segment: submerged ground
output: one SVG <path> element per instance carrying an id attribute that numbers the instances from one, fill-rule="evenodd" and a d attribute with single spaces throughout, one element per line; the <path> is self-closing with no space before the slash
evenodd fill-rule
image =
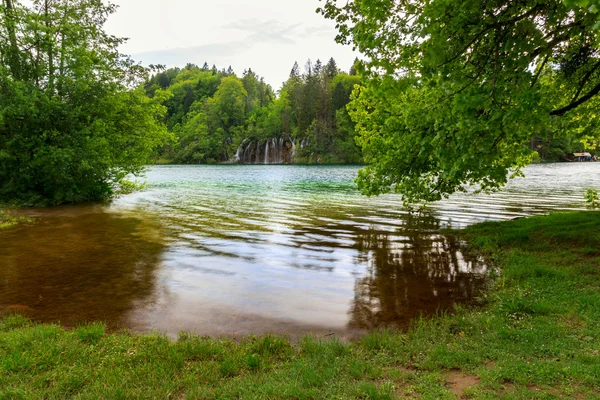
<path id="1" fill-rule="evenodd" d="M 35 325 L 21 316 L 5 316 L 0 325 L 0 398 L 265 398 L 356 398 L 373 399 L 400 398 L 538 398 L 593 399 L 600 395 L 600 212 L 573 212 L 534 217 L 505 222 L 492 222 L 471 226 L 459 234 L 497 270 L 492 287 L 484 297 L 484 305 L 472 308 L 459 307 L 454 314 L 418 320 L 405 332 L 379 331 L 348 343 L 326 337 L 307 337 L 292 345 L 288 340 L 273 336 L 247 337 L 240 341 L 210 339 L 181 334 L 176 342 L 159 335 L 106 334 L 104 325 L 94 324 L 67 331 L 57 325 Z"/>

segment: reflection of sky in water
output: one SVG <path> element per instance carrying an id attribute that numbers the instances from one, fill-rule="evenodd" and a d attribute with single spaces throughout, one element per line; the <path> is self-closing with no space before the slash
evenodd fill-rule
<path id="1" fill-rule="evenodd" d="M 12 267 L 0 272 L 0 280 L 12 284 L 15 290 L 0 289 L 0 306 L 26 303 L 49 320 L 75 320 L 103 315 L 136 329 L 156 329 L 173 333 L 184 329 L 206 334 L 235 334 L 273 332 L 295 334 L 333 330 L 341 335 L 382 326 L 404 327 L 414 317 L 450 308 L 454 302 L 470 302 L 484 284 L 485 263 L 464 250 L 464 245 L 451 235 L 440 234 L 440 228 L 458 228 L 483 220 L 500 220 L 555 210 L 583 208 L 585 188 L 600 185 L 600 164 L 559 164 L 528 167 L 527 178 L 512 181 L 503 192 L 492 195 L 461 194 L 431 206 L 429 213 L 419 216 L 406 214 L 397 195 L 369 198 L 358 195 L 353 182 L 357 167 L 223 166 L 153 167 L 148 174 L 151 190 L 123 197 L 107 207 L 92 206 L 66 207 L 39 211 L 43 224 L 4 235 L 6 246 L 0 250 L 0 262 L 10 260 Z M 44 268 L 56 276 L 78 272 L 79 288 L 74 288 L 55 277 L 54 289 L 40 289 L 41 272 Z M 79 291 L 93 298 L 88 301 L 76 296 L 82 304 L 70 315 L 72 298 L 62 292 Z M 52 247 L 54 251 L 35 250 L 29 255 L 24 252 L 23 233 L 29 242 Z M 140 259 L 144 286 L 140 286 L 128 270 Z M 53 306 L 33 305 L 35 293 L 44 291 Z M 106 294 L 92 287 L 106 287 L 108 283 L 121 288 L 104 302 Z M 13 271 L 26 271 L 27 280 L 13 277 Z M 32 293 L 31 298 L 17 295 L 20 291 Z M 91 269 L 80 269 L 85 263 L 96 265 Z M 92 256 L 86 248 L 98 248 Z"/>

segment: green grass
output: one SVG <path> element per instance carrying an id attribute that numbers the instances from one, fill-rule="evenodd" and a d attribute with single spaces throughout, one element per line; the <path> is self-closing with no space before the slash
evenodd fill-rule
<path id="1" fill-rule="evenodd" d="M 201 338 L 182 333 L 176 342 L 159 335 L 106 334 L 103 325 L 94 324 L 67 331 L 54 325 L 37 325 L 18 315 L 5 316 L 0 325 L 0 399 L 78 398 L 87 399 L 107 398 L 274 399 L 333 399 L 337 398 L 388 399 L 401 397 L 435 399 L 471 398 L 490 399 L 587 399 L 600 398 L 600 212 L 579 212 L 476 225 L 460 233 L 474 247 L 492 261 L 498 272 L 492 288 L 484 297 L 484 306 L 471 309 L 457 307 L 456 313 L 416 321 L 408 332 L 376 332 L 351 343 L 307 337 L 292 345 L 287 339 L 273 336 L 247 337 L 240 342 L 224 339 Z M 472 382 L 465 389 L 452 391 L 451 380 L 465 374 Z"/>

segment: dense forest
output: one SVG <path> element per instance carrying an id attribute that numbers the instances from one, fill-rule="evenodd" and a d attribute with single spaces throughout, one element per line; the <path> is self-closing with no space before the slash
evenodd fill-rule
<path id="1" fill-rule="evenodd" d="M 231 68 L 219 69 L 206 63 L 201 67 L 191 63 L 182 68 L 153 67 L 157 72 L 150 77 L 143 86 L 148 96 L 152 98 L 159 96 L 166 99 L 163 103 L 167 110 L 163 121 L 175 139 L 156 153 L 156 163 L 185 164 L 208 163 L 278 164 L 303 163 L 364 163 L 362 149 L 357 144 L 355 126 L 347 110 L 355 85 L 362 85 L 362 79 L 355 69 L 360 65 L 357 59 L 347 73 L 340 70 L 333 58 L 324 65 L 319 59 L 314 63 L 308 60 L 302 73 L 297 62 L 293 65 L 288 79 L 277 93 L 253 69 L 246 69 L 239 78 Z M 586 150 L 597 151 L 598 144 L 573 136 L 547 131 L 533 136 L 526 146 L 533 154 L 532 161 L 551 162 L 568 160 L 572 153 Z"/>
<path id="2" fill-rule="evenodd" d="M 162 97 L 149 98 L 141 86 L 146 79 L 148 71 L 117 50 L 124 40 L 107 34 L 102 28 L 108 17 L 116 11 L 116 6 L 104 4 L 101 0 L 38 0 L 25 2 L 2 0 L 0 7 L 0 201 L 24 205 L 46 205 L 97 200 L 110 197 L 124 186 L 127 175 L 141 173 L 151 161 L 154 151 L 169 141 L 171 136 L 159 121 L 164 113 Z"/>
<path id="3" fill-rule="evenodd" d="M 297 62 L 292 68 L 288 79 L 277 94 L 254 70 L 246 69 L 239 78 L 231 68 L 218 70 L 216 66 L 188 64 L 184 69 L 172 68 L 155 73 L 145 84 L 145 89 L 149 97 L 161 96 L 168 99 L 163 103 L 167 109 L 164 121 L 169 131 L 175 133 L 175 141 L 159 151 L 158 163 L 216 163 L 231 162 L 260 164 L 277 163 L 362 163 L 361 150 L 356 146 L 354 126 L 345 107 L 349 102 L 354 86 L 362 83 L 353 66 L 347 73 L 340 71 L 333 57 L 327 63 L 307 61 L 302 72 Z"/>

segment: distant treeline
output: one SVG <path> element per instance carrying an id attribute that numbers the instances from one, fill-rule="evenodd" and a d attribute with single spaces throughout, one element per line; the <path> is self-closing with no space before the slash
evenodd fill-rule
<path id="1" fill-rule="evenodd" d="M 205 63 L 202 67 L 190 63 L 184 68 L 172 68 L 155 73 L 145 84 L 145 90 L 150 97 L 167 94 L 165 122 L 169 130 L 175 134 L 176 141 L 162 149 L 158 155 L 158 163 L 212 163 L 231 162 L 262 163 L 362 163 L 361 151 L 354 142 L 355 133 L 354 126 L 346 110 L 354 86 L 362 83 L 353 66 L 348 72 L 342 72 L 332 57 L 325 65 L 319 60 L 306 62 L 303 73 L 295 62 L 288 79 L 277 93 L 256 73 L 250 69 L 244 71 L 241 77 L 237 76 L 231 68 L 220 70 Z"/>
<path id="2" fill-rule="evenodd" d="M 590 152 L 594 154 L 600 153 L 598 144 L 594 142 L 588 142 L 569 136 L 564 135 L 560 136 L 555 136 L 550 133 L 543 135 L 539 134 L 532 138 L 529 145 L 530 149 L 536 151 L 539 156 L 535 161 L 550 162 L 567 161 L 573 159 L 573 153 L 578 152 Z"/>

